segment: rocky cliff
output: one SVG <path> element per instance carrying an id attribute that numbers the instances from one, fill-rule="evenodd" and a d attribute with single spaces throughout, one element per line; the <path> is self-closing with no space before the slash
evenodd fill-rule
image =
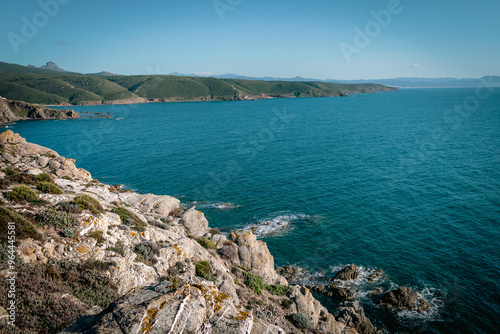
<path id="1" fill-rule="evenodd" d="M 182 208 L 178 199 L 165 195 L 140 194 L 102 183 L 92 178 L 90 173 L 75 166 L 75 161 L 60 156 L 52 150 L 30 143 L 8 129 L 0 135 L 0 192 L 0 226 L 6 232 L 10 221 L 16 225 L 16 328 L 4 324 L 9 321 L 6 279 L 2 279 L 0 285 L 0 323 L 4 322 L 3 332 L 76 333 L 339 333 L 376 333 L 375 328 L 357 302 L 349 301 L 341 304 L 334 316 L 313 295 L 307 287 L 289 284 L 286 279 L 275 271 L 273 258 L 264 242 L 256 239 L 251 231 L 234 231 L 226 235 L 210 227 L 203 213 L 193 208 Z M 0 276 L 11 277 L 6 259 L 9 243 L 4 234 L 0 238 Z"/>
<path id="2" fill-rule="evenodd" d="M 58 110 L 35 105 L 20 101 L 12 101 L 0 97 L 0 125 L 14 121 L 25 120 L 50 119 L 68 119 L 81 118 L 78 114 L 72 110 Z"/>

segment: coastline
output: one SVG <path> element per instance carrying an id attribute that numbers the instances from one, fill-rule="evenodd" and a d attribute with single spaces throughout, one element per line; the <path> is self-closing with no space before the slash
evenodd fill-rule
<path id="1" fill-rule="evenodd" d="M 113 329 L 117 324 L 109 319 L 120 314 L 120 320 L 129 322 L 133 328 L 145 328 L 144 317 L 136 319 L 134 314 L 154 309 L 158 298 L 165 301 L 191 297 L 195 303 L 185 307 L 203 315 L 193 326 L 200 329 L 210 323 L 215 332 L 230 333 L 232 327 L 249 326 L 249 333 L 299 333 L 303 330 L 321 333 L 378 333 L 357 300 L 341 297 L 340 307 L 333 310 L 325 308 L 310 291 L 332 298 L 338 298 L 331 291 L 347 291 L 335 285 L 306 286 L 293 284 L 294 276 L 300 269 L 293 267 L 275 268 L 273 258 L 265 242 L 258 240 L 251 231 L 234 231 L 223 235 L 216 229 L 211 229 L 203 213 L 194 208 L 182 208 L 178 199 L 167 195 L 141 194 L 101 183 L 93 178 L 89 172 L 75 166 L 75 160 L 62 157 L 52 150 L 25 141 L 22 137 L 8 130 L 0 134 L 3 195 L 10 201 L 3 204 L 8 212 L 15 212 L 26 217 L 23 224 L 30 224 L 32 233 L 24 238 L 19 235 L 18 254 L 25 269 L 37 266 L 54 268 L 57 277 L 65 277 L 67 269 L 61 265 L 69 261 L 77 268 L 88 266 L 115 287 L 114 294 L 108 292 L 108 302 L 93 304 L 78 298 L 79 292 L 73 291 L 72 303 L 85 318 L 78 318 L 64 333 L 85 333 L 84 328 L 95 330 Z M 43 224 L 38 220 L 48 214 L 62 214 L 66 208 L 70 208 L 81 196 L 89 196 L 97 200 L 98 204 L 72 209 L 72 234 L 54 224 L 53 216 Z M 42 202 L 35 204 L 23 201 L 17 202 L 8 196 L 14 191 L 13 175 L 21 175 Z M 37 176 L 48 174 L 60 192 L 46 193 L 28 182 Z M 360 279 L 360 269 L 352 265 L 340 270 L 332 282 L 347 282 Z M 164 302 L 160 312 L 176 313 L 181 304 Z M 140 311 L 132 301 L 138 298 L 145 301 L 148 310 Z M 153 299 L 148 299 L 151 289 L 157 292 Z M 105 271 L 99 271 L 95 266 L 105 266 Z M 199 302 L 205 307 L 199 309 Z"/>

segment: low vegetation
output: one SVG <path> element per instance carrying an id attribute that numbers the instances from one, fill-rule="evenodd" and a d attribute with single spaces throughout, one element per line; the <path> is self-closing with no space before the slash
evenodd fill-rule
<path id="1" fill-rule="evenodd" d="M 204 260 L 195 263 L 195 270 L 196 276 L 203 278 L 206 280 L 212 281 L 216 280 L 212 273 L 212 268 L 209 261 Z"/>
<path id="2" fill-rule="evenodd" d="M 95 239 L 99 245 L 105 242 L 105 239 L 103 235 L 103 231 L 97 230 L 89 234 L 88 236 Z"/>
<path id="3" fill-rule="evenodd" d="M 306 329 L 311 331 L 314 329 L 313 328 L 308 319 L 307 316 L 302 313 L 293 313 L 288 317 L 291 322 L 298 328 L 301 329 Z"/>
<path id="4" fill-rule="evenodd" d="M 17 202 L 36 202 L 40 199 L 39 198 L 35 191 L 34 191 L 30 188 L 29 187 L 24 185 L 14 187 L 10 192 L 9 191 L 6 195 L 7 200 Z"/>
<path id="5" fill-rule="evenodd" d="M 153 241 L 144 241 L 134 246 L 134 250 L 137 255 L 137 260 L 146 264 L 147 265 L 153 265 L 159 261 L 155 257 L 160 255 L 160 247 Z"/>
<path id="6" fill-rule="evenodd" d="M 46 173 L 40 173 L 34 177 L 35 182 L 43 182 L 54 183 L 54 180 L 52 176 Z"/>
<path id="7" fill-rule="evenodd" d="M 124 256 L 125 252 L 124 246 L 122 241 L 117 241 L 114 246 L 106 248 L 107 251 L 112 251 L 116 253 L 122 255 L 120 256 Z"/>
<path id="8" fill-rule="evenodd" d="M 262 277 L 253 274 L 249 272 L 244 272 L 244 275 L 246 278 L 245 284 L 250 288 L 254 290 L 255 294 L 262 295 L 262 290 L 266 290 L 270 293 L 274 295 L 285 295 L 289 292 L 289 287 L 287 286 L 276 284 L 278 285 L 269 285 L 263 282 Z"/>
<path id="9" fill-rule="evenodd" d="M 78 225 L 78 221 L 77 217 L 73 214 L 68 212 L 64 212 L 58 211 L 53 208 L 48 208 L 40 213 L 36 216 L 36 220 L 38 225 L 52 227 L 57 230 L 62 230 L 68 228 L 72 228 Z"/>
<path id="10" fill-rule="evenodd" d="M 124 207 L 117 207 L 112 210 L 112 212 L 118 214 L 123 224 L 130 226 L 134 229 L 140 232 L 144 231 L 144 229 L 147 225 L 147 224 L 131 211 L 127 209 Z"/>
<path id="11" fill-rule="evenodd" d="M 63 192 L 60 188 L 53 183 L 47 182 L 39 182 L 36 187 L 37 189 L 43 193 L 54 194 L 62 194 Z"/>
<path id="12" fill-rule="evenodd" d="M 82 210 L 87 209 L 91 211 L 91 212 L 95 214 L 99 214 L 104 212 L 104 210 L 101 204 L 94 198 L 88 195 L 84 194 L 82 195 L 76 196 L 73 201 L 75 204 L 79 205 Z"/>
<path id="13" fill-rule="evenodd" d="M 206 238 L 199 238 L 201 239 L 196 239 L 196 240 L 203 248 L 208 249 L 217 249 L 217 247 L 215 243 L 211 240 Z"/>
<path id="14" fill-rule="evenodd" d="M 4 206 L 0 205 L 0 231 L 8 231 L 9 222 L 13 222 L 15 225 L 16 239 L 31 238 L 35 240 L 43 240 L 42 236 L 37 230 L 33 224 L 25 217 L 20 214 L 13 211 L 9 209 Z M 6 242 L 8 235 L 7 233 L 0 233 L 0 242 Z"/>

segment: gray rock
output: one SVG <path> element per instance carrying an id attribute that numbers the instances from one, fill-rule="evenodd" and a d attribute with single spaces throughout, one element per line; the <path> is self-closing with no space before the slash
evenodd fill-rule
<path id="1" fill-rule="evenodd" d="M 195 210 L 194 206 L 183 213 L 182 218 L 182 223 L 188 232 L 192 235 L 196 237 L 201 237 L 207 234 L 210 230 L 208 227 L 209 223 L 202 212 Z"/>
<path id="2" fill-rule="evenodd" d="M 339 271 L 334 277 L 334 279 L 346 281 L 354 280 L 358 279 L 360 275 L 359 270 L 359 269 L 356 265 L 352 264 L 348 266 L 347 266 Z"/>
<path id="3" fill-rule="evenodd" d="M 46 167 L 50 160 L 51 159 L 45 156 L 39 156 L 37 160 L 39 165 L 39 166 L 43 168 Z"/>
<path id="4" fill-rule="evenodd" d="M 332 283 L 328 285 L 327 290 L 328 290 L 327 295 L 330 297 L 340 301 L 351 300 L 355 298 L 355 293 L 350 290 L 350 289 L 343 287 L 342 287 L 335 283 Z"/>
<path id="5" fill-rule="evenodd" d="M 366 316 L 363 308 L 360 306 L 359 301 L 353 301 L 351 302 L 347 302 L 341 305 L 335 313 L 335 316 L 338 321 L 345 324 L 345 325 L 353 328 L 360 334 L 374 334 L 378 333 L 377 329 L 373 325 L 369 319 Z"/>
<path id="6" fill-rule="evenodd" d="M 53 171 L 56 171 L 60 169 L 61 165 L 61 163 L 55 159 L 52 159 L 48 164 L 49 168 Z"/>
<path id="7" fill-rule="evenodd" d="M 277 274 L 274 267 L 274 259 L 269 250 L 265 242 L 258 240 L 254 234 L 250 231 L 236 231 L 231 233 L 229 237 L 238 247 L 238 254 L 241 268 L 250 271 L 254 274 L 263 278 L 263 281 L 267 284 L 280 284 L 289 285 L 285 278 Z"/>
<path id="8" fill-rule="evenodd" d="M 393 290 L 387 293 L 379 300 L 379 304 L 388 308 L 396 308 L 400 310 L 412 310 L 416 311 L 423 312 L 429 309 L 430 305 L 424 300 L 415 292 L 408 287 L 402 287 L 396 290 Z"/>

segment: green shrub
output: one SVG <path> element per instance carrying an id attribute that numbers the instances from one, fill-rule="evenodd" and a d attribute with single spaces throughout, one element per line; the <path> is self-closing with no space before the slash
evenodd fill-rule
<path id="1" fill-rule="evenodd" d="M 105 239 L 103 235 L 103 231 L 97 230 L 89 234 L 89 237 L 96 239 L 97 243 L 101 244 L 105 242 Z"/>
<path id="2" fill-rule="evenodd" d="M 39 225 L 45 226 L 49 226 L 53 227 L 57 230 L 68 228 L 72 228 L 79 224 L 78 220 L 76 216 L 70 213 L 64 212 L 60 212 L 52 208 L 49 208 L 40 213 L 36 217 L 36 221 L 37 219 Z"/>
<path id="3" fill-rule="evenodd" d="M 38 333 L 43 334 L 58 333 L 68 325 L 78 318 L 84 315 L 90 307 L 79 303 L 75 303 L 71 298 L 61 298 L 62 295 L 72 293 L 63 282 L 55 280 L 52 274 L 47 273 L 45 267 L 41 265 L 34 265 L 20 264 L 16 266 L 17 271 L 16 282 L 16 325 L 20 330 L 12 331 L 7 332 L 0 328 L 1 333 Z M 0 282 L 0 305 L 6 308 L 8 301 L 8 290 L 9 286 L 6 280 L 2 279 Z M 14 328 L 10 326 L 10 331 Z"/>
<path id="4" fill-rule="evenodd" d="M 73 201 L 74 203 L 79 205 L 81 209 L 89 209 L 92 213 L 97 214 L 103 213 L 104 211 L 103 207 L 102 206 L 99 202 L 99 201 L 88 195 L 84 194 L 82 195 L 76 196 Z"/>
<path id="5" fill-rule="evenodd" d="M 211 228 L 210 232 L 212 235 L 216 235 L 221 234 L 221 232 L 219 228 Z"/>
<path id="6" fill-rule="evenodd" d="M 294 313 L 289 316 L 289 320 L 298 328 L 301 329 L 307 329 L 312 331 L 313 329 L 307 317 L 302 313 Z"/>
<path id="7" fill-rule="evenodd" d="M 262 295 L 262 290 L 265 289 L 270 293 L 274 295 L 284 295 L 288 293 L 290 287 L 278 284 L 274 285 L 269 285 L 263 282 L 263 279 L 259 276 L 253 274 L 249 272 L 244 272 L 246 279 L 245 283 L 249 288 L 253 289 L 256 294 Z"/>
<path id="8" fill-rule="evenodd" d="M 41 182 L 37 184 L 36 188 L 40 191 L 44 193 L 55 194 L 63 194 L 63 191 L 57 186 L 53 183 L 47 182 Z"/>
<path id="9" fill-rule="evenodd" d="M 35 176 L 18 170 L 10 167 L 8 167 L 1 170 L 6 174 L 6 178 L 12 183 L 17 184 L 26 184 L 33 185 L 36 183 L 35 178 Z"/>
<path id="10" fill-rule="evenodd" d="M 151 265 L 157 263 L 157 259 L 154 257 L 160 254 L 158 245 L 153 241 L 144 241 L 134 246 L 134 250 L 138 256 L 138 260 L 146 264 L 147 265 Z"/>
<path id="11" fill-rule="evenodd" d="M 63 237 L 69 238 L 73 238 L 75 237 L 75 233 L 73 229 L 69 228 L 66 228 L 60 232 Z"/>
<path id="12" fill-rule="evenodd" d="M 212 268 L 209 262 L 205 260 L 194 263 L 196 264 L 195 265 L 195 270 L 196 276 L 202 277 L 203 278 L 207 280 L 213 281 L 216 279 L 215 278 L 212 274 Z"/>
<path id="13" fill-rule="evenodd" d="M 34 177 L 34 180 L 37 182 L 45 182 L 54 183 L 54 180 L 52 176 L 46 173 L 40 173 Z"/>
<path id="14" fill-rule="evenodd" d="M 10 201 L 21 202 L 37 202 L 39 199 L 38 195 L 30 188 L 24 185 L 14 187 L 11 191 L 6 194 L 6 198 Z"/>
<path id="15" fill-rule="evenodd" d="M 288 293 L 289 289 L 289 287 L 284 285 L 277 284 L 275 285 L 266 285 L 265 289 L 270 293 L 274 295 L 285 295 Z"/>
<path id="16" fill-rule="evenodd" d="M 66 175 L 61 177 L 63 179 L 65 179 L 71 181 L 73 181 L 73 179 L 69 176 Z"/>
<path id="17" fill-rule="evenodd" d="M 0 234 L 0 242 L 6 242 L 9 234 L 5 231 L 8 231 L 9 222 L 14 222 L 15 226 L 16 239 L 19 240 L 26 238 L 31 238 L 37 240 L 41 240 L 43 239 L 41 235 L 33 225 L 23 216 L 3 206 L 0 206 L 0 230 L 6 232 Z"/>
<path id="18" fill-rule="evenodd" d="M 201 238 L 196 240 L 203 248 L 208 249 L 217 249 L 217 247 L 215 243 L 213 241 L 206 238 Z"/>
<path id="19" fill-rule="evenodd" d="M 136 230 L 140 232 L 144 231 L 144 229 L 147 225 L 148 224 L 143 221 L 139 218 L 139 217 L 129 210 L 123 207 L 113 208 L 112 212 L 117 214 L 119 215 L 122 222 L 126 225 L 131 226 Z"/>
<path id="20" fill-rule="evenodd" d="M 245 284 L 250 288 L 254 290 L 254 294 L 255 293 L 259 295 L 262 295 L 262 290 L 265 289 L 266 285 L 261 277 L 248 272 L 243 272 L 246 277 L 246 279 Z"/>

